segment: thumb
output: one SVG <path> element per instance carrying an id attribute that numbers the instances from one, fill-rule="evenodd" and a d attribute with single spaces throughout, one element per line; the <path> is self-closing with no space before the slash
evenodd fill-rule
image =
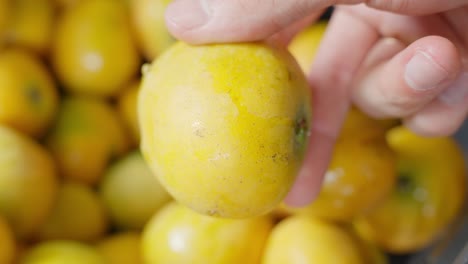
<path id="1" fill-rule="evenodd" d="M 275 33 L 280 31 L 294 22 L 306 17 L 323 9 L 332 4 L 332 0 L 285 0 L 195 0 L 176 0 L 167 7 L 166 14 L 166 23 L 169 30 L 175 37 L 190 43 L 195 44 L 218 42 L 231 42 L 263 40 Z"/>
<path id="2" fill-rule="evenodd" d="M 234 42 L 263 40 L 275 33 L 281 31 L 294 22 L 318 12 L 334 4 L 353 4 L 364 3 L 373 8 L 405 14 L 420 15 L 435 13 L 463 6 L 468 4 L 468 0 L 428 0 L 424 1 L 416 0 L 290 0 L 174 0 L 168 7 L 166 11 L 166 23 L 170 32 L 177 38 L 193 44 L 220 42 Z"/>
<path id="3" fill-rule="evenodd" d="M 461 7 L 468 5 L 468 0 L 427 0 L 423 1 L 419 0 L 366 0 L 368 1 L 361 1 L 370 7 L 382 10 L 389 11 L 401 14 L 412 15 L 425 15 L 443 12 Z M 339 1 L 344 3 L 349 2 L 346 0 L 342 1 Z M 465 7 L 464 13 L 467 12 Z"/>

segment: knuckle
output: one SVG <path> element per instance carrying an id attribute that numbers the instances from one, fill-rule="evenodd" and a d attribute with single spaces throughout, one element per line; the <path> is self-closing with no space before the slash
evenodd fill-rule
<path id="1" fill-rule="evenodd" d="M 367 0 L 366 3 L 367 6 L 380 9 L 393 11 L 396 12 L 403 12 L 408 11 L 409 5 L 410 7 L 410 1 L 412 0 Z"/>
<path id="2" fill-rule="evenodd" d="M 407 96 L 402 95 L 393 93 L 393 91 L 387 91 L 391 89 L 381 89 L 383 99 L 387 114 L 394 117 L 402 117 L 411 113 L 417 110 L 418 105 L 414 98 Z"/>

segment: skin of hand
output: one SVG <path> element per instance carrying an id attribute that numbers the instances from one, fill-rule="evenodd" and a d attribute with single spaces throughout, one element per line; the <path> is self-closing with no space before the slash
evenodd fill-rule
<path id="1" fill-rule="evenodd" d="M 176 0 L 166 9 L 166 23 L 171 33 L 177 38 L 193 44 L 251 41 L 268 39 L 284 45 L 300 30 L 317 18 L 324 8 L 335 4 L 335 9 L 308 76 L 314 97 L 314 119 L 308 151 L 303 167 L 286 201 L 290 206 L 304 206 L 311 202 L 318 194 L 323 176 L 328 166 L 336 139 L 348 108 L 352 102 L 366 113 L 377 118 L 392 117 L 401 118 L 406 126 L 418 134 L 429 136 L 443 136 L 453 134 L 466 118 L 468 111 L 468 7 L 468 0 L 322 0 L 293 0 L 287 1 L 261 0 Z"/>

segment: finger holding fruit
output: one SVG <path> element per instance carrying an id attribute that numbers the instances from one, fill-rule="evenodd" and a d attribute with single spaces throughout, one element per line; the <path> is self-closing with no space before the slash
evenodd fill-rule
<path id="1" fill-rule="evenodd" d="M 454 220 L 463 200 L 464 168 L 461 153 L 451 138 L 424 139 L 396 128 L 401 122 L 396 119 L 374 119 L 346 103 L 335 103 L 343 98 L 340 75 L 335 77 L 328 93 L 305 77 L 312 71 L 321 72 L 320 64 L 312 64 L 321 52 L 319 46 L 328 28 L 328 22 L 316 23 L 304 29 L 286 46 L 288 40 L 315 17 L 310 18 L 265 41 L 199 45 L 192 45 L 173 39 L 164 23 L 164 12 L 171 0 L 0 0 L 0 264 L 53 264 L 175 263 L 237 264 L 358 263 L 389 264 L 386 253 L 413 253 L 433 243 Z M 305 208 L 277 207 L 283 201 L 306 200 L 318 194 L 317 200 Z M 308 182 L 298 175 L 316 175 L 327 170 L 324 182 L 318 176 Z M 339 131 L 328 126 L 333 122 L 342 124 Z M 339 111 L 348 112 L 345 119 L 336 118 Z"/>
<path id="2" fill-rule="evenodd" d="M 396 155 L 386 142 L 385 135 L 387 124 L 369 117 L 354 108 L 349 111 L 340 135 L 335 146 L 331 162 L 323 180 L 320 192 L 315 200 L 309 205 L 303 208 L 297 208 L 291 207 L 286 204 L 280 209 L 287 213 L 312 215 L 333 221 L 347 222 L 375 207 L 392 191 L 396 180 Z"/>

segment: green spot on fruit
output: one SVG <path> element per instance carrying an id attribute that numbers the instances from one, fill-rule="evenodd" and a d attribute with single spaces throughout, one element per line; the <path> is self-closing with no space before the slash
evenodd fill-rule
<path id="1" fill-rule="evenodd" d="M 302 155 L 303 154 L 306 147 L 308 135 L 309 133 L 309 123 L 305 111 L 301 111 L 298 115 L 296 119 L 294 128 L 295 140 L 295 150 Z"/>
<path id="2" fill-rule="evenodd" d="M 26 95 L 28 99 L 35 107 L 39 107 L 41 104 L 42 100 L 42 96 L 37 86 L 34 82 L 31 82 L 26 85 Z"/>
<path id="3" fill-rule="evenodd" d="M 397 179 L 396 188 L 396 192 L 401 198 L 414 200 L 419 188 L 417 184 L 417 182 L 415 182 L 415 178 L 413 174 L 408 172 L 402 172 L 400 171 Z"/>
<path id="4" fill-rule="evenodd" d="M 411 180 L 410 176 L 409 176 L 405 174 L 400 174 L 400 175 L 398 178 L 397 184 L 397 188 L 400 193 L 410 193 L 412 192 L 414 188 L 414 184 Z"/>

